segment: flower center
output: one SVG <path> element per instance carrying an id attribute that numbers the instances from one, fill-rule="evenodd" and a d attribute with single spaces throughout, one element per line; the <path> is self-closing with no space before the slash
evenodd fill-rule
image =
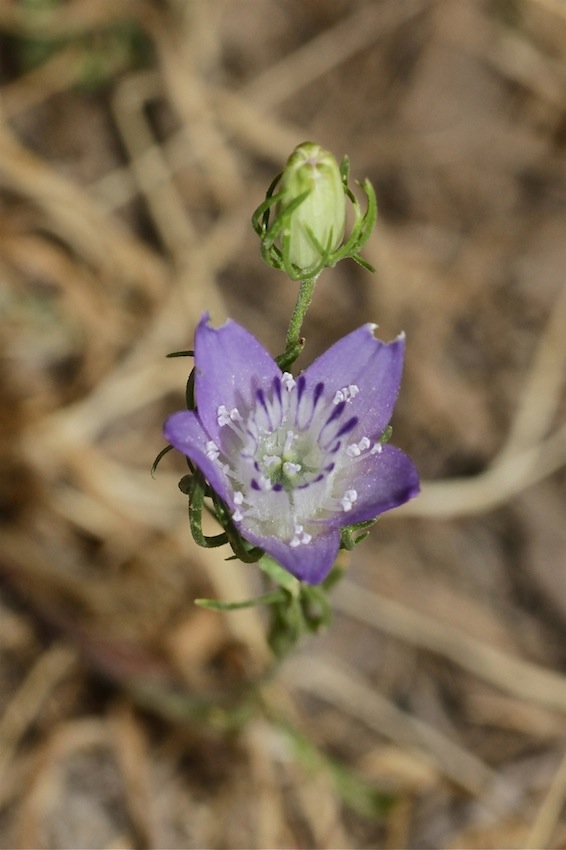
<path id="1" fill-rule="evenodd" d="M 352 467 L 382 447 L 363 436 L 356 442 L 351 442 L 351 434 L 358 424 L 358 417 L 350 415 L 348 406 L 361 390 L 354 384 L 327 393 L 321 381 L 307 391 L 304 375 L 295 379 L 287 372 L 274 379 L 269 392 L 259 388 L 255 394 L 255 405 L 248 410 L 228 409 L 222 404 L 217 411 L 217 423 L 221 426 L 219 446 L 211 440 L 206 447 L 208 457 L 221 465 L 232 484 L 234 506 L 233 517 L 236 522 L 245 521 L 245 526 L 260 535 L 271 534 L 287 540 L 291 546 L 306 545 L 332 515 L 350 512 L 359 497 L 353 485 Z"/>
<path id="2" fill-rule="evenodd" d="M 271 486 L 280 485 L 289 492 L 299 486 L 307 484 L 318 472 L 323 454 L 309 432 L 294 430 L 286 420 L 274 431 L 260 438 L 254 455 L 258 470 L 263 479 L 269 481 Z"/>

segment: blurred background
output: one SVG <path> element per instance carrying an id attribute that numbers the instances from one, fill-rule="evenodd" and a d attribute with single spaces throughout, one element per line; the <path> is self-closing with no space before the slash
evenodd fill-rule
<path id="1" fill-rule="evenodd" d="M 566 475 L 566 3 L 561 0 L 1 0 L 0 25 L 0 847 L 40 848 L 447 848 L 566 847 Z M 378 226 L 363 253 L 375 275 L 347 261 L 322 275 L 306 325 L 302 367 L 342 335 L 369 320 L 379 324 L 382 339 L 407 332 L 406 373 L 393 423 L 395 443 L 413 457 L 424 479 L 421 497 L 383 519 L 347 560 L 348 574 L 333 594 L 334 622 L 324 634 L 309 639 L 252 700 L 253 684 L 270 666 L 262 610 L 218 614 L 195 607 L 194 598 L 243 599 L 258 592 L 257 567 L 226 560 L 227 551 L 199 549 L 190 539 L 185 498 L 177 488 L 184 460 L 167 454 L 152 480 L 150 466 L 163 445 L 161 422 L 182 405 L 190 360 L 165 360 L 167 352 L 189 348 L 202 311 L 243 322 L 274 354 L 280 353 L 297 286 L 261 262 L 249 218 L 295 145 L 307 138 L 351 160 L 353 178 L 372 180 L 380 204 Z"/>

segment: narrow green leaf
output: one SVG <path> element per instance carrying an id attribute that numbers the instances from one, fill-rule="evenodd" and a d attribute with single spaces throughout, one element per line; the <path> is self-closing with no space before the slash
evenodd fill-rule
<path id="1" fill-rule="evenodd" d="M 283 594 L 281 590 L 275 590 L 251 599 L 232 602 L 224 602 L 220 600 L 201 598 L 195 600 L 195 604 L 203 608 L 220 611 L 229 611 L 248 608 L 257 605 L 266 604 L 270 605 L 281 601 Z"/>

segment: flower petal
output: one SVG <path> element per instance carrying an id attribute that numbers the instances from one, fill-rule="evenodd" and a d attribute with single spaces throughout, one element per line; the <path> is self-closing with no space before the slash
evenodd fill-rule
<path id="1" fill-rule="evenodd" d="M 340 484 L 349 483 L 358 495 L 355 504 L 349 512 L 329 520 L 329 524 L 336 525 L 354 524 L 372 519 L 386 511 L 401 505 L 418 494 L 420 489 L 418 473 L 411 459 L 400 450 L 390 445 L 384 445 L 380 453 L 368 456 L 366 460 L 352 466 L 352 477 L 350 482 L 343 478 Z"/>
<path id="2" fill-rule="evenodd" d="M 241 411 L 247 411 L 255 406 L 255 392 L 260 387 L 267 388 L 281 371 L 269 353 L 254 336 L 236 322 L 229 320 L 219 328 L 210 327 L 208 314 L 204 314 L 195 332 L 195 393 L 199 416 L 211 439 L 215 440 L 219 437 L 218 410 L 223 404 L 229 411 L 235 408 Z"/>
<path id="3" fill-rule="evenodd" d="M 360 391 L 348 401 L 348 411 L 351 416 L 358 416 L 360 420 L 359 432 L 374 438 L 381 435 L 389 422 L 398 393 L 402 373 L 404 352 L 404 338 L 402 334 L 390 343 L 383 343 L 373 335 L 374 325 L 366 324 L 342 338 L 321 355 L 303 372 L 310 387 L 323 381 L 326 393 L 332 393 L 353 386 Z"/>
<path id="4" fill-rule="evenodd" d="M 309 543 L 293 547 L 278 538 L 266 536 L 266 537 L 246 533 L 242 528 L 243 535 L 252 543 L 261 547 L 282 566 L 298 579 L 308 584 L 318 584 L 324 580 L 332 568 L 338 552 L 340 541 L 340 534 L 338 529 L 328 528 L 312 538 Z"/>
<path id="5" fill-rule="evenodd" d="M 231 495 L 232 490 L 226 477 L 219 464 L 212 459 L 207 452 L 207 445 L 210 439 L 202 425 L 197 414 L 193 411 L 179 411 L 174 413 L 165 421 L 163 429 L 164 436 L 173 447 L 188 457 L 196 464 L 212 487 L 221 498 L 233 507 Z"/>

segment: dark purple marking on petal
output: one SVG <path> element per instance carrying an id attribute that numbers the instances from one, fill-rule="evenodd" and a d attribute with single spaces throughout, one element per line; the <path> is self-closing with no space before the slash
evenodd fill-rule
<path id="1" fill-rule="evenodd" d="M 341 416 L 346 406 L 346 401 L 342 401 L 335 405 L 333 411 L 327 419 L 322 429 L 323 430 L 333 421 Z"/>
<path id="2" fill-rule="evenodd" d="M 359 421 L 358 416 L 353 416 L 344 424 L 334 436 L 334 438 L 339 438 L 351 432 L 355 428 Z"/>
<path id="3" fill-rule="evenodd" d="M 314 389 L 313 396 L 313 411 L 317 404 L 324 391 L 324 382 L 320 381 L 316 385 Z"/>
<path id="4" fill-rule="evenodd" d="M 258 388 L 256 391 L 256 398 L 259 403 L 263 409 L 266 415 L 269 426 L 273 431 L 274 425 L 271 416 L 271 412 L 268 405 L 266 401 L 264 392 L 262 388 Z"/>
<path id="5" fill-rule="evenodd" d="M 307 418 L 306 418 L 305 422 L 297 423 L 302 429 L 306 429 L 311 426 L 318 403 L 324 392 L 324 382 L 318 382 L 315 386 L 311 398 L 311 408 Z"/>

